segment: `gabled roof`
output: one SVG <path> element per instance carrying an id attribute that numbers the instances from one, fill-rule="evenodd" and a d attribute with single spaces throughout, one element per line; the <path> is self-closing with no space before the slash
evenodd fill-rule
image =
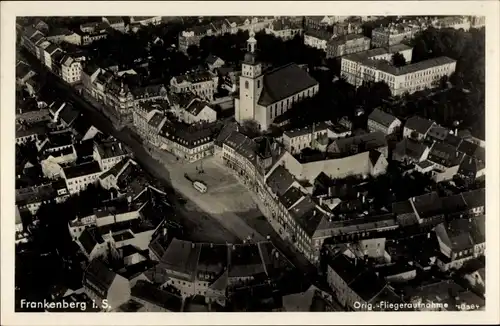
<path id="1" fill-rule="evenodd" d="M 84 282 L 88 284 L 93 288 L 97 287 L 97 291 L 93 291 L 103 298 L 107 297 L 107 292 L 111 286 L 117 274 L 115 273 L 99 259 L 93 259 L 90 263 L 84 273 Z M 104 294 L 104 296 L 102 295 L 101 290 Z"/>
<path id="2" fill-rule="evenodd" d="M 280 202 L 284 205 L 286 209 L 288 209 L 292 206 L 304 196 L 304 194 L 296 187 L 290 187 L 283 195 L 279 197 Z"/>
<path id="3" fill-rule="evenodd" d="M 461 142 L 458 148 L 458 152 L 459 151 L 470 156 L 474 156 L 475 152 L 476 152 L 478 147 L 480 147 L 476 144 L 465 140 Z"/>
<path id="4" fill-rule="evenodd" d="M 369 114 L 368 119 L 378 123 L 384 126 L 385 127 L 389 127 L 394 121 L 398 120 L 396 117 L 379 109 L 374 109 L 370 115 Z"/>
<path id="5" fill-rule="evenodd" d="M 435 123 L 436 122 L 416 116 L 413 116 L 406 121 L 405 128 L 416 131 L 421 134 L 426 134 L 429 130 Z"/>
<path id="6" fill-rule="evenodd" d="M 70 125 L 75 121 L 80 114 L 80 111 L 74 108 L 70 103 L 66 103 L 66 104 L 62 110 L 60 111 L 59 116 L 60 118 L 65 124 Z"/>
<path id="7" fill-rule="evenodd" d="M 187 111 L 193 115 L 196 116 L 198 116 L 205 107 L 209 107 L 210 109 L 209 103 L 201 100 L 197 98 L 193 101 L 186 107 L 186 111 Z"/>
<path id="8" fill-rule="evenodd" d="M 280 165 L 275 169 L 267 179 L 266 184 L 271 188 L 273 192 L 279 196 L 283 196 L 291 186 L 295 180 L 293 176 L 284 166 Z"/>
<path id="9" fill-rule="evenodd" d="M 472 249 L 475 244 L 484 243 L 484 219 L 482 220 L 483 224 L 482 226 L 476 221 L 478 218 L 472 219 L 455 219 L 449 222 L 439 224 L 436 228 L 436 234 L 442 242 L 455 251 L 460 251 L 468 249 Z"/>
<path id="10" fill-rule="evenodd" d="M 374 270 L 369 269 L 359 258 L 358 261 L 349 258 L 343 254 L 339 254 L 329 260 L 328 264 L 347 285 L 366 302 L 370 301 L 381 292 L 386 286 L 386 282 L 377 276 Z"/>
<path id="11" fill-rule="evenodd" d="M 472 191 L 462 192 L 462 194 L 463 198 L 467 204 L 468 208 L 470 209 L 479 207 L 483 207 L 485 204 L 485 188 L 480 188 L 482 189 L 470 190 Z"/>
<path id="12" fill-rule="evenodd" d="M 446 143 L 435 143 L 431 149 L 428 159 L 430 161 L 447 167 L 451 167 L 459 165 L 463 158 L 464 154 L 456 150 L 453 146 Z"/>
<path id="13" fill-rule="evenodd" d="M 263 78 L 263 89 L 259 99 L 258 104 L 264 106 L 268 106 L 298 93 L 311 87 L 318 85 L 318 82 L 313 78 L 303 69 L 293 62 L 289 64 L 275 69 L 265 74 Z"/>
<path id="14" fill-rule="evenodd" d="M 317 209 L 316 205 L 309 196 L 304 196 L 302 200 L 301 200 L 291 208 L 289 210 L 291 214 L 294 219 L 300 226 L 308 236 L 312 237 L 317 229 L 323 217 L 323 213 Z"/>
<path id="15" fill-rule="evenodd" d="M 465 155 L 465 156 L 461 163 L 460 164 L 457 174 L 466 177 L 471 178 L 475 178 L 477 174 L 477 172 L 485 168 L 484 163 L 471 156 Z"/>
<path id="16" fill-rule="evenodd" d="M 395 149 L 394 148 L 394 153 L 403 157 L 409 157 L 417 160 L 421 158 L 427 148 L 425 144 L 418 142 L 408 138 L 404 138 L 401 142 L 397 143 Z"/>
<path id="17" fill-rule="evenodd" d="M 189 281 L 194 280 L 199 254 L 201 248 L 197 244 L 175 238 L 174 238 L 166 250 L 160 261 L 161 266 L 165 266 L 166 269 L 175 271 L 181 274 L 183 278 Z"/>
<path id="18" fill-rule="evenodd" d="M 438 215 L 442 213 L 442 203 L 437 193 L 435 192 L 431 192 L 426 194 L 411 198 L 412 203 L 415 208 L 415 211 L 419 214 L 420 218 L 424 218 L 431 217 Z"/>
<path id="19" fill-rule="evenodd" d="M 86 228 L 82 233 L 78 239 L 83 248 L 89 256 L 96 245 L 104 243 L 104 240 L 99 232 L 97 228 Z"/>
<path id="20" fill-rule="evenodd" d="M 211 54 L 207 57 L 206 62 L 209 64 L 213 64 L 211 65 L 215 64 L 216 61 L 220 59 L 221 61 L 222 59 L 214 55 Z"/>
<path id="21" fill-rule="evenodd" d="M 449 133 L 449 129 L 443 127 L 438 125 L 433 125 L 429 130 L 427 136 L 433 139 L 440 141 L 442 141 L 446 139 Z"/>

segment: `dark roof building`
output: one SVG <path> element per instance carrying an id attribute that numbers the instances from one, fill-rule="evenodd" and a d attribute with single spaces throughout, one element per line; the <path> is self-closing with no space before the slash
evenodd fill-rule
<path id="1" fill-rule="evenodd" d="M 427 119 L 422 118 L 418 116 L 413 116 L 407 120 L 404 127 L 411 130 L 418 132 L 419 134 L 423 134 L 425 135 L 435 123 L 434 121 L 431 121 Z"/>
<path id="2" fill-rule="evenodd" d="M 99 259 L 93 259 L 87 268 L 84 272 L 84 285 L 91 288 L 93 292 L 97 294 L 102 298 L 106 298 L 109 290 L 117 274 L 110 269 Z"/>
<path id="3" fill-rule="evenodd" d="M 266 180 L 267 185 L 271 187 L 272 191 L 279 196 L 284 195 L 294 182 L 295 178 L 293 176 L 285 167 L 280 165 L 272 172 Z"/>
<path id="4" fill-rule="evenodd" d="M 432 147 L 428 157 L 429 162 L 430 161 L 446 167 L 451 167 L 459 165 L 463 158 L 464 154 L 456 150 L 453 146 L 446 143 L 435 143 Z"/>
<path id="5" fill-rule="evenodd" d="M 66 179 L 71 179 L 94 174 L 101 172 L 100 166 L 99 166 L 98 162 L 95 161 L 91 162 L 84 163 L 77 165 L 68 167 L 63 169 Z"/>
<path id="6" fill-rule="evenodd" d="M 98 244 L 103 244 L 104 240 L 101 234 L 98 229 L 99 228 L 91 227 L 93 228 L 88 228 L 84 229 L 84 230 L 78 239 L 83 249 L 87 255 L 90 255 L 91 253 Z"/>
<path id="7" fill-rule="evenodd" d="M 153 305 L 156 305 L 170 312 L 180 312 L 182 308 L 183 299 L 179 296 L 166 291 L 162 290 L 158 288 L 154 285 L 148 282 L 140 280 L 131 288 L 131 296 L 138 300 L 145 301 Z"/>
<path id="8" fill-rule="evenodd" d="M 291 63 L 268 72 L 264 75 L 263 84 L 263 89 L 259 99 L 258 104 L 266 107 L 314 86 L 318 85 L 318 82 L 308 74 L 305 70 L 300 68 L 297 64 Z"/>
<path id="9" fill-rule="evenodd" d="M 394 121 L 398 120 L 396 117 L 379 109 L 374 109 L 370 115 L 369 114 L 368 119 L 380 124 L 383 126 L 388 128 Z"/>

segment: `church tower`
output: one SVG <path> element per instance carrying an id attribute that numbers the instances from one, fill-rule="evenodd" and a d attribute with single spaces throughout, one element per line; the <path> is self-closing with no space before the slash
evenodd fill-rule
<path id="1" fill-rule="evenodd" d="M 263 87 L 263 82 L 262 67 L 261 63 L 256 60 L 256 51 L 257 41 L 255 38 L 255 33 L 251 29 L 249 38 L 247 41 L 247 51 L 242 66 L 239 87 L 239 99 L 235 100 L 235 120 L 240 123 L 246 120 L 255 120 L 259 121 L 258 117 L 256 117 L 257 104 Z"/>

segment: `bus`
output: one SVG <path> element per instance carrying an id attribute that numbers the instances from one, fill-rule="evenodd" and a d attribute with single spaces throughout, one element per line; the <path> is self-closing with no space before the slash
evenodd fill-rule
<path id="1" fill-rule="evenodd" d="M 199 181 L 194 181 L 193 183 L 193 187 L 201 193 L 206 193 L 207 191 L 207 187 L 203 182 Z"/>

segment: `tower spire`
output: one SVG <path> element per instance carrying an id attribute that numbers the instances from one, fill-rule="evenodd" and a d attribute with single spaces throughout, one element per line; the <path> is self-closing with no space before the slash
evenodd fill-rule
<path id="1" fill-rule="evenodd" d="M 252 53 L 256 53 L 255 52 L 257 41 L 255 38 L 255 33 L 252 27 L 249 32 L 249 38 L 247 41 L 247 46 L 248 52 Z"/>

